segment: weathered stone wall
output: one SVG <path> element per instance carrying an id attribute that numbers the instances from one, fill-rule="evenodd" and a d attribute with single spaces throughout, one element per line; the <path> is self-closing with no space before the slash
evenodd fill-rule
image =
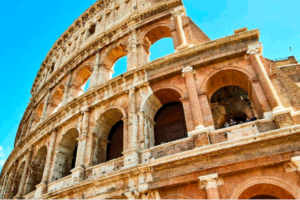
<path id="1" fill-rule="evenodd" d="M 296 66 L 290 66 L 291 62 L 275 62 L 264 58 L 261 54 L 263 46 L 259 41 L 259 31 L 242 29 L 235 31 L 234 35 L 212 41 L 203 32 L 185 13 L 181 0 L 152 1 L 146 0 L 103 1 L 99 0 L 81 16 L 74 23 L 55 44 L 42 64 L 32 88 L 32 99 L 20 124 L 15 143 L 15 148 L 5 164 L 0 179 L 0 198 L 123 198 L 134 199 L 143 198 L 154 199 L 187 198 L 191 199 L 212 198 L 249 198 L 259 195 L 269 195 L 279 198 L 300 198 L 298 180 L 299 160 L 299 91 Z M 243 112 L 248 116 L 255 115 L 258 120 L 218 130 L 216 118 L 220 117 L 211 101 L 213 93 L 226 86 L 237 86 L 246 91 L 250 101 L 247 105 L 233 105 L 231 109 Z M 186 138 L 155 146 L 155 117 L 160 109 L 169 102 L 178 102 L 182 104 L 187 134 Z M 123 156 L 110 161 L 106 160 L 108 136 L 113 126 L 123 120 Z M 173 38 L 175 53 L 149 63 L 149 48 L 157 41 L 165 37 Z M 127 55 L 127 72 L 112 79 L 114 63 L 120 58 Z M 83 91 L 88 79 L 90 83 L 88 90 Z M 282 192 L 271 193 L 275 190 Z"/>

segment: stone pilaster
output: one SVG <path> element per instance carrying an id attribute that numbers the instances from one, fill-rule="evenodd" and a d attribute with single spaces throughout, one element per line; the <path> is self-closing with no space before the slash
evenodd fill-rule
<path id="1" fill-rule="evenodd" d="M 37 189 L 35 194 L 35 198 L 39 198 L 40 197 L 47 192 L 47 185 L 49 180 L 49 176 L 51 168 L 51 162 L 54 156 L 54 152 L 55 144 L 57 136 L 57 131 L 55 130 L 54 129 L 51 133 L 51 135 L 49 147 L 46 158 L 42 180 L 40 184 L 36 186 Z"/>
<path id="2" fill-rule="evenodd" d="M 83 112 L 83 117 L 82 132 L 80 138 L 77 140 L 79 141 L 78 144 L 77 154 L 76 163 L 75 169 L 71 170 L 72 174 L 73 183 L 80 182 L 85 179 L 84 173 L 85 167 L 85 161 L 87 138 L 89 132 L 90 116 L 90 112 L 91 111 L 87 110 Z"/>
<path id="3" fill-rule="evenodd" d="M 100 52 L 98 51 L 97 50 L 95 63 L 94 65 L 92 74 L 90 83 L 89 88 L 89 89 L 94 87 L 97 86 L 97 82 L 99 73 L 100 57 Z"/>
<path id="4" fill-rule="evenodd" d="M 182 17 L 185 13 L 183 9 L 182 8 L 178 10 L 176 10 L 174 11 L 171 19 L 174 20 L 175 26 L 176 26 L 176 30 L 179 46 L 178 45 L 177 50 L 179 50 L 188 46 L 187 43 L 186 38 L 183 27 L 182 22 Z"/>
<path id="5" fill-rule="evenodd" d="M 72 78 L 72 71 L 69 71 L 68 74 L 69 74 L 68 77 L 64 91 L 62 102 L 62 106 L 66 105 L 68 102 L 68 100 L 70 89 Z"/>
<path id="6" fill-rule="evenodd" d="M 199 177 L 200 183 L 200 187 L 201 189 L 205 189 L 206 193 L 207 199 L 220 199 L 218 188 L 219 185 L 223 185 L 224 184 L 223 180 L 218 177 L 218 174 L 210 174 L 212 175 L 208 175 Z"/>
<path id="7" fill-rule="evenodd" d="M 125 139 L 128 143 L 128 146 L 124 147 L 123 156 L 124 154 L 124 168 L 127 168 L 132 167 L 137 165 L 139 161 L 138 149 L 137 140 L 138 122 L 138 118 L 136 112 L 136 92 L 135 88 L 131 88 L 128 93 L 129 103 L 129 111 L 127 124 L 128 126 L 128 132 L 125 137 L 128 137 Z M 124 124 L 125 126 L 125 121 Z"/>
<path id="8" fill-rule="evenodd" d="M 31 116 L 29 120 L 29 123 L 27 128 L 26 135 L 28 135 L 30 133 L 34 119 L 36 111 L 36 107 L 33 107 Z"/>
<path id="9" fill-rule="evenodd" d="M 138 64 L 138 60 L 137 47 L 137 36 L 135 28 L 132 28 L 130 38 L 131 36 L 131 44 L 130 49 L 128 53 L 128 62 L 127 71 L 131 70 L 136 68 Z"/>
<path id="10" fill-rule="evenodd" d="M 44 121 L 47 117 L 47 111 L 50 98 L 51 94 L 51 90 L 49 90 L 45 99 L 44 107 L 43 110 L 41 118 L 41 121 Z"/>
<path id="11" fill-rule="evenodd" d="M 186 81 L 186 85 L 189 97 L 189 101 L 191 106 L 193 122 L 195 127 L 195 130 L 199 131 L 203 129 L 204 129 L 203 122 L 203 118 L 197 91 L 194 76 L 194 71 L 192 67 L 187 67 L 182 70 L 182 74 Z"/>
<path id="12" fill-rule="evenodd" d="M 21 180 L 19 186 L 18 192 L 16 196 L 16 198 L 21 199 L 23 197 L 24 193 L 24 188 L 26 184 L 25 181 L 26 183 L 26 177 L 27 179 L 29 169 L 29 165 L 30 165 L 33 152 L 33 147 L 30 147 L 27 154 L 26 162 L 23 172 Z"/>

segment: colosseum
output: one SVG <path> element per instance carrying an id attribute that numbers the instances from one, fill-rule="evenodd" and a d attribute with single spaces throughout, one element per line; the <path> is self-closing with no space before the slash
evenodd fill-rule
<path id="1" fill-rule="evenodd" d="M 260 31 L 243 28 L 233 31 L 232 35 L 212 41 L 186 14 L 182 0 L 98 0 L 69 27 L 55 43 L 43 62 L 34 81 L 31 92 L 32 97 L 19 126 L 15 142 L 15 147 L 4 166 L 0 178 L 0 198 L 5 199 L 238 199 L 261 198 L 300 199 L 300 66 L 294 57 L 274 61 L 263 57 L 263 44 L 259 41 Z M 172 38 L 175 52 L 153 61 L 149 60 L 149 48 L 161 38 Z M 127 55 L 127 72 L 112 78 L 115 62 Z M 88 90 L 84 89 L 89 80 Z"/>

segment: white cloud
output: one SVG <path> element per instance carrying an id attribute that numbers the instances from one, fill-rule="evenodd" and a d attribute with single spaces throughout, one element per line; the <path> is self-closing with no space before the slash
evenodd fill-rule
<path id="1" fill-rule="evenodd" d="M 10 155 L 11 149 L 9 148 L 4 149 L 1 145 L 0 147 L 0 170 L 1 172 L 3 165 L 5 164 L 6 158 L 7 160 L 9 153 Z"/>

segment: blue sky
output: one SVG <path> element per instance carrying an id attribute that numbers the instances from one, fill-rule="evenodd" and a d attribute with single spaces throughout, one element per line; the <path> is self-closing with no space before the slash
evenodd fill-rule
<path id="1" fill-rule="evenodd" d="M 42 62 L 48 52 L 54 43 L 58 38 L 73 22 L 82 12 L 95 2 L 95 0 L 87 0 L 81 1 L 77 0 L 69 1 L 54 0 L 50 1 L 25 0 L 1 1 L 0 14 L 1 29 L 0 34 L 0 61 L 1 65 L 0 70 L 0 95 L 1 93 L 0 104 L 1 111 L 0 120 L 0 171 L 5 160 L 13 147 L 14 139 L 20 121 L 31 96 L 30 91 L 33 81 Z M 186 7 L 187 13 L 192 19 L 211 39 L 217 39 L 228 35 L 232 35 L 234 30 L 239 28 L 246 27 L 249 29 L 259 28 L 261 32 L 261 40 L 264 46 L 264 56 L 271 59 L 281 58 L 293 55 L 300 61 L 300 28 L 298 20 L 300 0 L 247 0 L 212 0 L 208 1 L 200 0 L 183 0 Z M 151 61 L 161 55 L 173 52 L 171 39 L 166 39 L 158 42 L 151 47 Z M 124 59 L 118 62 L 115 67 L 116 75 L 122 72 L 125 61 Z M 288 48 L 292 46 L 292 51 Z"/>

